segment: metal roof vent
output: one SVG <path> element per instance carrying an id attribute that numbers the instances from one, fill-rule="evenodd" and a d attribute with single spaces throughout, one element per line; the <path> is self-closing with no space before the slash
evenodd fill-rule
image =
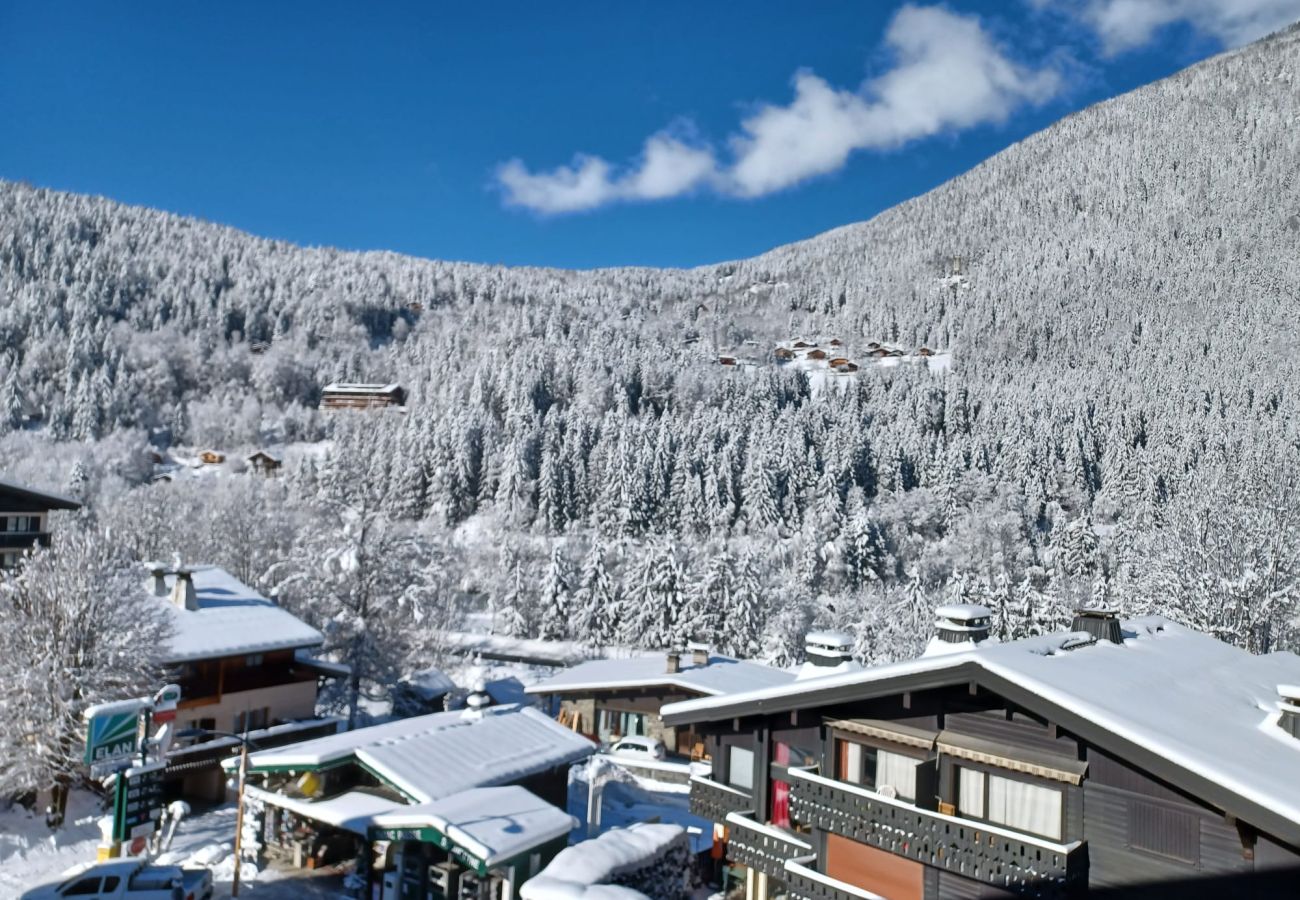
<path id="1" fill-rule="evenodd" d="M 1107 641 L 1123 646 L 1123 637 L 1118 610 L 1105 604 L 1078 607 L 1071 625 L 1071 631 L 1088 633 L 1098 641 Z"/>
<path id="2" fill-rule="evenodd" d="M 953 604 L 940 606 L 936 610 L 936 638 L 941 642 L 951 644 L 966 644 L 977 645 L 989 638 L 992 622 L 992 612 L 985 606 L 974 604 Z"/>
<path id="3" fill-rule="evenodd" d="M 1280 684 L 1277 688 L 1279 696 L 1279 707 L 1281 711 L 1279 726 L 1293 737 L 1300 738 L 1300 686 L 1294 685 Z"/>

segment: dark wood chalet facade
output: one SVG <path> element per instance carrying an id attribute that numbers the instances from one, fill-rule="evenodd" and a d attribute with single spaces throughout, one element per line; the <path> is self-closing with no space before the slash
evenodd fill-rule
<path id="1" fill-rule="evenodd" d="M 986 642 L 854 674 L 799 682 L 790 688 L 669 706 L 664 721 L 703 734 L 712 758 L 712 773 L 691 780 L 691 810 L 715 822 L 715 841 L 725 842 L 725 857 L 744 877 L 748 899 L 785 896 L 802 900 L 1121 896 L 1233 897 L 1294 896 L 1300 893 L 1300 756 L 1298 690 L 1278 682 L 1300 682 L 1300 657 L 1285 652 L 1256 657 L 1158 617 L 1122 623 L 1106 613 L 1076 618 L 1075 632 L 1001 644 Z"/>
<path id="2" fill-rule="evenodd" d="M 5 481 L 0 481 L 0 569 L 13 568 L 24 553 L 36 546 L 48 546 L 50 539 L 49 522 L 53 510 L 77 510 L 82 505 L 74 500 Z"/>

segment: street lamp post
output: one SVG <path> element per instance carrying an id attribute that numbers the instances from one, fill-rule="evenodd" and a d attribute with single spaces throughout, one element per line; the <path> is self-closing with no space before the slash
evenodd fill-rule
<path id="1" fill-rule="evenodd" d="M 209 737 L 214 736 L 235 738 L 241 745 L 240 762 L 238 772 L 236 826 L 233 849 L 234 861 L 231 896 L 238 897 L 239 893 L 241 869 L 241 852 L 244 810 L 244 802 L 247 768 L 248 751 L 253 742 L 248 739 L 246 733 L 242 735 L 236 733 L 197 728 L 178 731 L 175 737 L 180 738 Z"/>

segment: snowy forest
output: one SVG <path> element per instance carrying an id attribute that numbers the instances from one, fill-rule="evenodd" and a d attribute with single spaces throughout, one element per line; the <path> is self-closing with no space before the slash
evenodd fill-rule
<path id="1" fill-rule="evenodd" d="M 653 649 L 702 639 L 725 652 L 792 665 L 810 627 L 849 630 L 865 663 L 914 656 L 929 637 L 935 604 L 957 601 L 987 604 L 1004 638 L 1061 628 L 1081 601 L 1106 601 L 1129 615 L 1157 611 L 1257 652 L 1300 648 L 1300 314 L 1300 92 L 1300 32 L 1294 29 L 1063 120 L 945 185 L 876 218 L 747 260 L 683 271 L 516 269 L 297 247 L 152 210 L 0 182 L 0 476 L 77 495 L 87 508 L 58 527 L 97 535 L 125 559 L 218 563 L 326 631 L 335 658 L 352 663 L 376 697 L 408 671 L 438 662 L 444 634 L 475 614 L 505 634 Z M 862 348 L 870 340 L 947 350 L 951 367 L 870 367 L 829 384 L 779 365 L 720 367 L 717 355 L 751 340 L 761 349 L 796 337 Z M 154 483 L 150 452 L 213 447 L 235 456 L 278 445 L 312 445 L 276 480 L 245 475 Z M 322 412 L 320 388 L 334 380 L 401 383 L 410 395 L 404 412 Z M 0 603 L 0 628 L 15 631 L 21 609 Z"/>

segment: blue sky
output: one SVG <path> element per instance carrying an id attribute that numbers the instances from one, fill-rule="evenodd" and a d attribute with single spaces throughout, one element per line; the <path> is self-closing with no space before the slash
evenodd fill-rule
<path id="1" fill-rule="evenodd" d="M 946 180 L 1073 110 L 1136 87 L 1300 17 L 1300 0 L 1019 0 L 900 4 L 880 2 L 614 3 L 177 3 L 0 2 L 0 177 L 157 207 L 296 242 L 488 262 L 584 267 L 622 264 L 693 265 L 741 257 L 869 216 Z"/>

